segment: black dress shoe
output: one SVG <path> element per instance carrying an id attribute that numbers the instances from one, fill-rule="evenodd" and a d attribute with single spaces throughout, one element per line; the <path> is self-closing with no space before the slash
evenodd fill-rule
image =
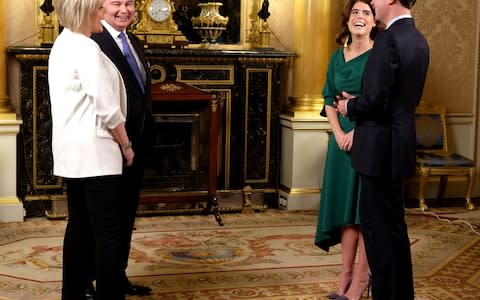
<path id="1" fill-rule="evenodd" d="M 125 293 L 129 295 L 150 295 L 152 290 L 152 289 L 148 287 L 135 284 L 130 283 L 132 282 L 127 282 L 126 286 L 125 287 Z"/>

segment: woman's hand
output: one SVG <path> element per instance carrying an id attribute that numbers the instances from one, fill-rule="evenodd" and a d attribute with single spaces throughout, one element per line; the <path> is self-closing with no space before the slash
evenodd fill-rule
<path id="1" fill-rule="evenodd" d="M 125 158 L 125 164 L 126 166 L 130 166 L 133 164 L 133 160 L 135 155 L 133 150 L 131 146 L 127 147 L 122 147 L 122 151 L 123 155 Z"/>
<path id="2" fill-rule="evenodd" d="M 334 131 L 334 134 L 336 142 L 338 146 L 341 150 L 343 150 L 345 142 L 346 142 L 346 134 L 341 130 L 336 130 L 338 131 Z"/>
<path id="3" fill-rule="evenodd" d="M 335 138 L 338 146 L 342 151 L 350 151 L 353 144 L 353 136 L 354 130 L 351 131 L 345 134 L 343 131 L 338 131 L 334 133 Z"/>
<path id="4" fill-rule="evenodd" d="M 345 141 L 344 146 L 342 150 L 346 151 L 350 151 L 352 147 L 353 143 L 354 134 L 354 130 L 351 130 L 351 131 L 345 134 Z"/>

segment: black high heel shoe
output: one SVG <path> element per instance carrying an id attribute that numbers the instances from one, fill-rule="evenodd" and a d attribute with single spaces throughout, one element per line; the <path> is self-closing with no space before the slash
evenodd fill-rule
<path id="1" fill-rule="evenodd" d="M 341 296 L 336 293 L 338 292 L 331 292 L 327 294 L 327 298 L 330 299 L 336 299 Z"/>
<path id="2" fill-rule="evenodd" d="M 363 298 L 363 293 L 364 295 L 365 290 L 367 290 L 367 298 L 371 297 L 370 296 L 370 287 L 372 282 L 372 278 L 370 274 L 367 286 L 365 286 L 360 295 L 359 299 Z M 338 300 L 357 300 L 355 299 L 351 299 L 344 295 L 343 296 L 339 296 L 333 299 Z"/>
<path id="3" fill-rule="evenodd" d="M 327 298 L 330 299 L 337 299 L 338 297 L 342 297 L 336 292 L 331 292 L 327 294 Z M 351 283 L 351 280 L 349 281 L 345 287 L 345 292 L 347 291 Z"/>

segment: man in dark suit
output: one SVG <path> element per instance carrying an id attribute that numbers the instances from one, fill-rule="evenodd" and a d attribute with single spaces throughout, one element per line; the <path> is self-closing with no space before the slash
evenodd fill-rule
<path id="1" fill-rule="evenodd" d="M 123 181 L 123 192 L 124 197 L 119 203 L 123 209 L 123 230 L 124 235 L 122 248 L 124 261 L 122 262 L 125 269 L 127 268 L 132 232 L 139 201 L 140 188 L 143 172 L 145 155 L 151 145 L 152 122 L 150 92 L 151 82 L 149 67 L 143 52 L 143 46 L 137 37 L 130 33 L 126 32 L 127 27 L 135 20 L 135 0 L 106 0 L 103 5 L 104 11 L 103 32 L 92 35 L 92 39 L 97 42 L 102 50 L 116 66 L 122 75 L 126 87 L 127 97 L 127 113 L 126 128 L 135 156 L 132 166 L 124 168 L 122 177 Z M 151 288 L 133 284 L 129 281 L 125 272 L 125 293 L 132 295 L 146 295 L 151 293 Z"/>
<path id="2" fill-rule="evenodd" d="M 429 48 L 426 40 L 416 27 L 409 11 L 416 0 L 371 0 L 376 13 L 376 19 L 385 24 L 387 29 L 378 35 L 365 69 L 361 96 L 355 98 L 345 92 L 339 97 L 338 110 L 357 122 L 351 151 L 353 168 L 361 175 L 361 193 L 360 214 L 367 255 L 372 276 L 374 299 L 386 300 L 391 299 L 407 300 L 414 299 L 413 279 L 410 246 L 406 224 L 404 218 L 404 203 L 402 195 L 402 180 L 415 175 L 415 153 L 416 149 L 415 110 L 421 98 L 429 62 Z"/>

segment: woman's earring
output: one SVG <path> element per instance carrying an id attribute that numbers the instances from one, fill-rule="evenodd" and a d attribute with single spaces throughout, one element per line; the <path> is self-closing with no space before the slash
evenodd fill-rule
<path id="1" fill-rule="evenodd" d="M 343 47 L 346 48 L 348 47 L 348 43 L 350 38 L 350 36 L 349 34 L 345 40 Z"/>

